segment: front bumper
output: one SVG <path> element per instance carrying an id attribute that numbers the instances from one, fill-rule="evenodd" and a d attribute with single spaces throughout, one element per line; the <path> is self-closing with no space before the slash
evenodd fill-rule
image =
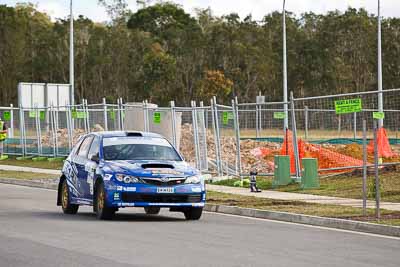
<path id="1" fill-rule="evenodd" d="M 146 184 L 121 185 L 114 183 L 109 183 L 106 187 L 107 205 L 113 207 L 147 207 L 151 206 L 160 207 L 204 207 L 206 195 L 204 185 L 198 184 L 186 184 L 168 187 L 173 189 L 173 193 L 158 193 L 157 190 L 159 187 Z"/>

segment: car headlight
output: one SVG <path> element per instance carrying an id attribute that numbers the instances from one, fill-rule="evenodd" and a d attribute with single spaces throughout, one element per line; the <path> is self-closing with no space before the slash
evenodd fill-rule
<path id="1" fill-rule="evenodd" d="M 190 176 L 192 177 L 188 177 L 185 181 L 185 184 L 197 184 L 201 183 L 202 179 L 200 176 Z"/>
<path id="2" fill-rule="evenodd" d="M 140 181 L 137 177 L 121 174 L 116 174 L 115 176 L 116 178 L 119 182 L 123 182 L 128 184 L 129 183 L 139 183 Z"/>

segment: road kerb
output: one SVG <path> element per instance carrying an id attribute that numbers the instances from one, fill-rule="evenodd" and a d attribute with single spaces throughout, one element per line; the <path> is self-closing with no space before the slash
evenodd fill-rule
<path id="1" fill-rule="evenodd" d="M 400 237 L 400 227 L 394 226 L 383 225 L 371 223 L 340 219 L 314 216 L 290 213 L 246 208 L 242 208 L 234 206 L 229 206 L 210 204 L 206 204 L 205 209 L 206 211 L 240 216 L 281 221 L 295 223 L 338 229 L 375 234 Z M 0 178 L 0 183 L 10 184 L 24 186 L 57 190 L 57 184 L 19 179 L 7 178 Z"/>

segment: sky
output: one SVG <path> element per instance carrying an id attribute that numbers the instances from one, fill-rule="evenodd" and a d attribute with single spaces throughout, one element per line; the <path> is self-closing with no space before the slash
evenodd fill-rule
<path id="1" fill-rule="evenodd" d="M 188 0 L 172 0 L 172 2 L 179 4 L 188 12 L 194 14 L 195 8 L 206 8 L 210 7 L 214 15 L 224 15 L 232 13 L 237 13 L 243 18 L 249 14 L 252 14 L 253 18 L 257 20 L 262 20 L 263 16 L 276 10 L 282 10 L 282 0 Z M 300 14 L 306 12 L 311 12 L 322 14 L 337 9 L 342 11 L 346 10 L 349 6 L 356 8 L 365 8 L 371 13 L 377 14 L 377 4 L 378 0 L 286 0 L 286 9 L 296 14 Z M 53 19 L 60 18 L 65 18 L 69 13 L 69 0 L 0 0 L 0 4 L 5 4 L 13 6 L 19 2 L 30 2 L 36 4 L 39 10 L 44 11 L 50 15 Z M 74 0 L 74 15 L 83 15 L 95 21 L 100 22 L 109 20 L 104 8 L 98 5 L 98 0 Z M 400 0 L 381 0 L 381 12 L 383 17 L 400 17 Z M 136 0 L 128 0 L 130 9 L 137 10 Z M 150 3 L 155 3 L 160 0 L 150 0 Z"/>

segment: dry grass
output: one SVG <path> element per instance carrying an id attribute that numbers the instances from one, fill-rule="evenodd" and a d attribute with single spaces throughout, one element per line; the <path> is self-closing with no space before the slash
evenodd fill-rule
<path id="1" fill-rule="evenodd" d="M 25 160 L 18 160 L 17 161 L 15 157 L 10 157 L 10 158 L 6 160 L 0 161 L 0 165 L 11 165 L 16 166 L 31 167 L 35 168 L 52 169 L 61 170 L 63 165 L 63 162 L 59 162 L 55 161 L 52 162 L 48 161 L 32 161 L 31 159 Z"/>
<path id="2" fill-rule="evenodd" d="M 8 171 L 0 170 L 0 178 L 8 178 L 23 179 L 27 180 L 42 179 L 49 179 L 58 178 L 58 176 L 53 174 L 34 173 L 30 172 L 26 172 Z"/>

